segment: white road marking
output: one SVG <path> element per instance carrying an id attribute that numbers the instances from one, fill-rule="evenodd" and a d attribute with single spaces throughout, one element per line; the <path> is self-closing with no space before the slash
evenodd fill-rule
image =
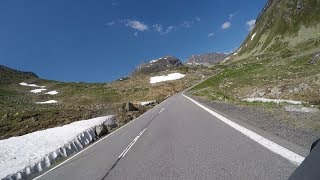
<path id="1" fill-rule="evenodd" d="M 159 113 L 160 114 L 164 109 L 165 108 L 162 108 Z"/>
<path id="2" fill-rule="evenodd" d="M 119 156 L 118 159 L 119 159 L 125 156 L 126 154 L 136 142 L 144 132 L 146 129 L 146 127 L 144 130 L 139 133 L 139 134 L 128 146 Z"/>
<path id="3" fill-rule="evenodd" d="M 297 166 L 301 164 L 304 159 L 305 158 L 301 156 L 277 144 L 265 138 L 246 128 L 237 124 L 230 120 L 217 113 L 206 107 L 189 97 L 183 94 L 182 95 L 194 103 L 214 116 L 223 122 L 240 132 L 261 145 L 273 152 L 287 159 L 291 162 Z"/>

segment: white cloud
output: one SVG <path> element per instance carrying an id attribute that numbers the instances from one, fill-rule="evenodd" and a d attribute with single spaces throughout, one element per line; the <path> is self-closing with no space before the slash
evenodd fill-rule
<path id="1" fill-rule="evenodd" d="M 256 22 L 257 21 L 253 19 L 246 22 L 247 27 L 248 25 L 248 30 L 251 31 L 254 27 Z"/>
<path id="2" fill-rule="evenodd" d="M 111 21 L 105 24 L 108 26 L 112 26 L 116 23 L 113 21 Z"/>
<path id="3" fill-rule="evenodd" d="M 135 20 L 126 20 L 125 23 L 125 25 L 132 28 L 133 29 L 140 31 L 145 31 L 149 29 L 148 25 L 147 25 L 142 22 Z"/>
<path id="4" fill-rule="evenodd" d="M 208 37 L 212 37 L 216 34 L 212 32 L 210 33 L 208 33 Z"/>
<path id="5" fill-rule="evenodd" d="M 195 18 L 197 22 L 200 22 L 202 20 L 198 17 Z"/>
<path id="6" fill-rule="evenodd" d="M 229 14 L 229 20 L 230 20 L 238 14 L 238 12 L 234 12 L 234 13 Z"/>
<path id="7" fill-rule="evenodd" d="M 175 27 L 174 26 L 170 26 L 166 28 L 162 28 L 164 27 L 160 24 L 156 24 L 152 26 L 155 31 L 161 33 L 159 34 L 164 35 L 170 33 Z"/>
<path id="8" fill-rule="evenodd" d="M 226 22 L 222 24 L 221 28 L 223 29 L 227 29 L 231 27 L 231 22 Z"/>
<path id="9" fill-rule="evenodd" d="M 194 23 L 194 21 L 184 21 L 182 24 L 183 27 L 187 28 L 191 28 Z"/>

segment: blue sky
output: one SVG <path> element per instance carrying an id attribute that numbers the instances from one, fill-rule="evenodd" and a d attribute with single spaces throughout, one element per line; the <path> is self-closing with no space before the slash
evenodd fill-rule
<path id="1" fill-rule="evenodd" d="M 250 26 L 254 25 L 254 21 L 265 4 L 266 0 L 174 0 L 60 0 L 29 0 L 0 0 L 0 64 L 21 70 L 33 71 L 42 78 L 63 81 L 106 82 L 114 80 L 130 73 L 138 64 L 167 55 L 174 55 L 184 62 L 190 55 L 211 52 L 231 52 L 238 48 L 249 32 Z"/>

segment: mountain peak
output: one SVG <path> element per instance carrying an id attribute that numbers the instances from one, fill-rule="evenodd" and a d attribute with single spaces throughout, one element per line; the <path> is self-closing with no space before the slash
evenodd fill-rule
<path id="1" fill-rule="evenodd" d="M 147 63 L 140 64 L 133 72 L 132 74 L 134 75 L 139 74 L 149 74 L 162 71 L 169 70 L 183 65 L 179 59 L 173 56 L 167 56 L 163 57 L 160 57 L 162 58 L 152 60 Z"/>

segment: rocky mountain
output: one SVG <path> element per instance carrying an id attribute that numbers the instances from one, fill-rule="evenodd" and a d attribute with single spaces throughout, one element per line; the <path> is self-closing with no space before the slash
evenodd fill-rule
<path id="1" fill-rule="evenodd" d="M 167 56 L 157 59 L 149 61 L 151 62 L 144 63 L 140 65 L 134 70 L 132 74 L 134 75 L 143 74 L 149 74 L 167 70 L 170 70 L 176 68 L 180 66 L 183 66 L 182 62 L 177 58 L 173 56 Z"/>
<path id="2" fill-rule="evenodd" d="M 199 65 L 210 66 L 218 63 L 226 59 L 229 55 L 230 54 L 220 53 L 205 53 L 207 54 L 196 55 L 192 55 L 185 63 L 189 65 Z"/>

